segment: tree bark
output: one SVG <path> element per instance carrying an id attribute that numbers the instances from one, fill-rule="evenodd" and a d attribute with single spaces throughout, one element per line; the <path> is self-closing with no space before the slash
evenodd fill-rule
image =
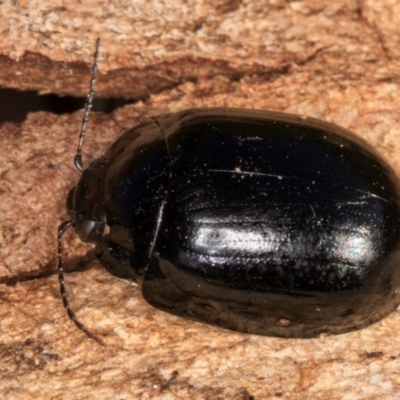
<path id="1" fill-rule="evenodd" d="M 2 398 L 23 399 L 76 398 L 121 399 L 125 398 L 264 399 L 392 398 L 400 395 L 398 344 L 400 316 L 398 311 L 371 327 L 339 336 L 302 340 L 288 340 L 235 333 L 185 320 L 154 310 L 142 299 L 139 288 L 111 276 L 98 264 L 89 245 L 83 245 L 71 231 L 63 239 L 68 297 L 80 320 L 108 344 L 104 348 L 87 338 L 68 320 L 59 295 L 55 263 L 57 225 L 67 218 L 65 203 L 68 191 L 81 177 L 72 165 L 83 113 L 56 115 L 44 112 L 30 113 L 22 124 L 5 123 L 0 126 L 1 149 L 0 224 L 0 393 Z M 96 1 L 43 4 L 27 0 L 1 4 L 0 86 L 63 95 L 83 96 L 87 94 L 95 38 L 101 37 L 99 68 L 96 96 L 143 100 L 107 114 L 91 113 L 83 158 L 84 166 L 103 153 L 122 132 L 156 115 L 192 107 L 237 107 L 267 109 L 306 115 L 337 123 L 355 132 L 377 148 L 399 174 L 400 135 L 399 86 L 399 33 L 400 3 L 381 1 L 268 1 L 199 1 L 107 2 Z"/>

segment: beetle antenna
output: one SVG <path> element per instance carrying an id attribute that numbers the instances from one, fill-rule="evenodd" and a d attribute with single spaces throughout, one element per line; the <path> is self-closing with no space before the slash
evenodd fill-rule
<path id="1" fill-rule="evenodd" d="M 85 111 L 82 123 L 77 151 L 77 152 L 74 158 L 74 163 L 78 171 L 83 172 L 82 155 L 81 156 L 82 147 L 84 139 L 86 132 L 86 128 L 88 121 L 91 108 L 93 104 L 94 90 L 98 69 L 97 65 L 98 63 L 99 48 L 100 40 L 98 37 L 96 40 L 95 51 L 93 57 L 93 65 L 91 69 L 91 77 L 89 91 L 86 98 Z"/>
<path id="2" fill-rule="evenodd" d="M 106 346 L 105 342 L 103 341 L 87 329 L 77 318 L 75 314 L 72 310 L 69 303 L 65 287 L 64 277 L 64 273 L 62 259 L 62 237 L 66 230 L 72 225 L 72 221 L 68 220 L 63 222 L 58 228 L 58 233 L 57 262 L 57 266 L 59 277 L 60 288 L 60 292 L 62 297 L 63 304 L 67 311 L 68 317 L 73 321 L 77 328 L 84 332 L 87 336 L 94 340 L 103 346 Z"/>

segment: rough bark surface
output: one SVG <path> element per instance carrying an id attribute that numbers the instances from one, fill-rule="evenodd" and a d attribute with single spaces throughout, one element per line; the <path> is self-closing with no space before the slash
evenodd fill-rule
<path id="1" fill-rule="evenodd" d="M 104 348 L 89 339 L 69 321 L 62 306 L 54 267 L 57 225 L 66 218 L 65 201 L 68 191 L 80 177 L 72 163 L 83 113 L 58 116 L 43 112 L 31 113 L 22 124 L 4 123 L 0 128 L 0 397 L 7 399 L 132 399 L 217 399 L 357 399 L 396 398 L 400 396 L 399 311 L 364 330 L 338 336 L 304 340 L 290 340 L 239 334 L 180 319 L 153 309 L 142 299 L 139 288 L 109 275 L 95 260 L 90 246 L 83 245 L 71 231 L 65 236 L 64 248 L 69 299 L 80 320 L 108 344 Z M 269 109 L 307 115 L 337 123 L 364 137 L 387 158 L 395 170 L 400 174 L 399 45 L 400 2 L 379 0 L 353 1 L 256 1 L 177 1 L 129 2 L 93 1 L 43 4 L 39 1 L 0 2 L 0 86 L 61 94 L 86 95 L 94 38 L 101 37 L 100 73 L 97 88 L 97 95 L 147 99 L 105 115 L 92 112 L 84 149 L 84 165 L 100 155 L 121 133 L 149 117 L 189 107 L 220 106 Z"/>

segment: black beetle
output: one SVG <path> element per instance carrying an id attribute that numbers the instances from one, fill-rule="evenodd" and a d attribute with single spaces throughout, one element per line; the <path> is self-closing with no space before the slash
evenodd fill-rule
<path id="1" fill-rule="evenodd" d="M 72 319 L 88 334 L 98 340 L 78 322 L 69 307 L 63 284 L 60 244 L 62 233 L 71 223 L 82 241 L 95 243 L 96 256 L 109 272 L 119 277 L 137 281 L 147 302 L 163 311 L 241 332 L 274 336 L 304 338 L 327 334 L 337 334 L 364 327 L 379 320 L 395 309 L 399 303 L 400 257 L 400 202 L 399 183 L 393 171 L 369 145 L 345 129 L 319 120 L 266 111 L 217 108 L 213 109 L 192 109 L 158 117 L 127 132 L 114 143 L 108 151 L 85 170 L 77 186 L 70 191 L 67 203 L 71 220 L 60 226 L 59 245 L 60 279 L 64 302 Z M 79 150 L 77 165 L 81 165 Z"/>

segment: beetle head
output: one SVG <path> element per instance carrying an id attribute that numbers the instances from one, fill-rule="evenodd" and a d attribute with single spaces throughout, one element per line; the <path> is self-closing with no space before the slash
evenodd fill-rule
<path id="1" fill-rule="evenodd" d="M 67 207 L 69 215 L 76 232 L 81 240 L 85 242 L 97 242 L 102 235 L 106 221 L 105 214 L 103 185 L 104 183 L 104 174 L 106 162 L 103 157 L 94 161 L 84 172 L 77 186 L 73 187 L 70 191 L 67 200 Z"/>

